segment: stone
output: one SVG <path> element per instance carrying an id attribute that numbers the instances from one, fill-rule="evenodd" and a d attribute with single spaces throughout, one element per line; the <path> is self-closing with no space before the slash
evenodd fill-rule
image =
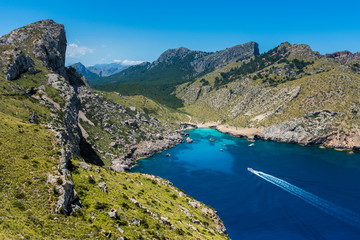
<path id="1" fill-rule="evenodd" d="M 79 168 L 80 167 L 86 170 L 91 171 L 93 170 L 91 165 L 88 164 L 84 162 L 79 162 L 76 164 Z"/>
<path id="2" fill-rule="evenodd" d="M 118 144 L 117 142 L 111 142 L 109 146 L 111 147 L 109 148 L 115 148 L 119 145 Z"/>
<path id="3" fill-rule="evenodd" d="M 188 201 L 189 205 L 190 205 L 194 208 L 198 208 L 202 206 L 201 205 L 199 202 L 190 200 Z"/>
<path id="4" fill-rule="evenodd" d="M 104 182 L 100 182 L 98 185 L 98 186 L 103 192 L 107 193 L 108 192 L 106 184 L 106 182 L 102 181 Z"/>
<path id="5" fill-rule="evenodd" d="M 193 143 L 193 139 L 192 139 L 189 137 L 187 137 L 186 140 L 187 143 Z"/>
<path id="6" fill-rule="evenodd" d="M 108 214 L 110 218 L 115 220 L 118 219 L 117 210 L 115 209 L 111 209 L 108 213 Z"/>
<path id="7" fill-rule="evenodd" d="M 30 123 L 34 123 L 38 124 L 39 123 L 38 118 L 38 117 L 35 111 L 33 111 L 32 115 L 30 117 L 29 121 Z"/>
<path id="8" fill-rule="evenodd" d="M 200 220 L 192 218 L 194 219 L 191 220 L 193 224 L 194 223 L 200 225 L 201 221 L 200 223 Z"/>
<path id="9" fill-rule="evenodd" d="M 131 223 L 132 221 L 132 224 L 140 225 L 141 224 L 141 220 L 140 219 L 132 218 Z"/>

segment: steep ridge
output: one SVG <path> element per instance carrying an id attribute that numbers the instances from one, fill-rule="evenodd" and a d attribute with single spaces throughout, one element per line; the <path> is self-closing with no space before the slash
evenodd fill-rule
<path id="1" fill-rule="evenodd" d="M 259 54 L 258 43 L 253 42 L 242 44 L 214 53 L 210 53 L 199 51 L 195 51 L 182 47 L 174 49 L 169 49 L 162 53 L 159 58 L 152 63 L 146 63 L 132 67 L 126 71 L 103 79 L 103 84 L 110 83 L 149 82 L 155 81 L 160 82 L 164 81 L 175 82 L 183 80 L 188 80 L 205 72 L 221 67 L 230 62 L 235 60 L 248 58 Z"/>
<path id="2" fill-rule="evenodd" d="M 170 49 L 161 54 L 159 58 L 152 63 L 145 63 L 131 67 L 119 73 L 106 78 L 97 79 L 93 79 L 90 84 L 101 90 L 117 91 L 122 94 L 131 95 L 141 94 L 174 108 L 181 106 L 181 102 L 175 97 L 170 94 L 175 90 L 174 86 L 192 80 L 197 77 L 226 65 L 227 63 L 252 57 L 259 54 L 258 44 L 254 42 L 250 42 L 220 51 L 213 53 L 195 51 L 182 47 L 175 49 Z"/>
<path id="3" fill-rule="evenodd" d="M 339 149 L 358 150 L 360 146 L 359 127 L 359 103 L 358 96 L 360 92 L 359 53 L 342 52 L 324 55 L 312 51 L 308 45 L 284 43 L 274 49 L 248 60 L 231 63 L 224 67 L 199 78 L 194 83 L 186 83 L 177 87 L 176 96 L 182 99 L 185 104 L 184 110 L 200 123 L 215 122 L 209 125 L 217 126 L 219 130 L 240 136 L 303 144 L 305 145 L 314 144 Z"/>
<path id="4" fill-rule="evenodd" d="M 0 123 L 2 127 L 0 131 L 0 238 L 56 239 L 80 239 L 84 238 L 117 239 L 149 238 L 164 239 L 182 238 L 197 239 L 228 239 L 225 228 L 214 210 L 189 197 L 166 181 L 150 175 L 120 173 L 113 170 L 122 171 L 132 165 L 138 157 L 145 156 L 179 143 L 182 139 L 176 123 L 184 116 L 159 105 L 145 98 L 126 99 L 116 94 L 97 92 L 88 87 L 86 79 L 71 67 L 65 68 L 66 37 L 64 26 L 49 20 L 43 20 L 15 30 L 0 38 Z"/>

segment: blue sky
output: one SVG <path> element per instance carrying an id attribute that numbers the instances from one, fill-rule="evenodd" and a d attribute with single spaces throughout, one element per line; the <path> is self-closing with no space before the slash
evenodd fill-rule
<path id="1" fill-rule="evenodd" d="M 10 1 L 0 0 L 0 36 L 16 28 L 41 19 L 52 19 L 57 22 L 64 24 L 67 32 L 68 46 L 67 65 L 80 61 L 87 65 L 117 61 L 153 61 L 166 49 L 183 46 L 194 50 L 215 51 L 250 41 L 255 41 L 259 43 L 261 52 L 274 48 L 282 42 L 299 43 L 309 44 L 313 49 L 322 53 L 328 53 L 343 50 L 348 50 L 354 52 L 360 51 L 360 19 L 359 15 L 360 3 L 354 0 L 330 1 L 305 0 L 301 1 L 244 1 L 240 0 L 204 1 L 200 0 L 164 1 L 130 1 L 86 1 L 78 0 L 48 1 L 36 0 L 28 1 L 22 0 Z"/>

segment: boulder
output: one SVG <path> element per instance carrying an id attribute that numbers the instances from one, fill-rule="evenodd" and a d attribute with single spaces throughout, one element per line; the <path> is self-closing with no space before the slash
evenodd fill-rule
<path id="1" fill-rule="evenodd" d="M 30 117 L 29 121 L 30 123 L 34 123 L 38 124 L 39 123 L 38 118 L 38 117 L 35 111 L 33 111 L 32 115 Z"/>
<path id="2" fill-rule="evenodd" d="M 119 145 L 118 144 L 117 142 L 111 142 L 109 146 L 111 147 L 109 148 L 115 148 Z"/>
<path id="3" fill-rule="evenodd" d="M 187 137 L 186 140 L 187 143 L 193 143 L 193 139 L 192 139 L 189 137 Z"/>
<path id="4" fill-rule="evenodd" d="M 109 217 L 112 219 L 117 220 L 118 219 L 117 210 L 115 209 L 111 209 L 108 213 Z"/>
<path id="5" fill-rule="evenodd" d="M 98 186 L 103 192 L 107 193 L 108 192 L 106 184 L 106 182 L 100 182 L 98 185 Z"/>

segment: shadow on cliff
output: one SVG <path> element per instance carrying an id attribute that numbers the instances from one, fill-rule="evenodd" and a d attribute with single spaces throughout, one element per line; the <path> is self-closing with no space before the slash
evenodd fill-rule
<path id="1" fill-rule="evenodd" d="M 80 141 L 79 148 L 80 146 L 80 153 L 83 158 L 84 158 L 85 162 L 100 166 L 104 166 L 104 163 L 92 147 L 91 144 L 88 143 L 84 137 L 82 137 Z"/>

